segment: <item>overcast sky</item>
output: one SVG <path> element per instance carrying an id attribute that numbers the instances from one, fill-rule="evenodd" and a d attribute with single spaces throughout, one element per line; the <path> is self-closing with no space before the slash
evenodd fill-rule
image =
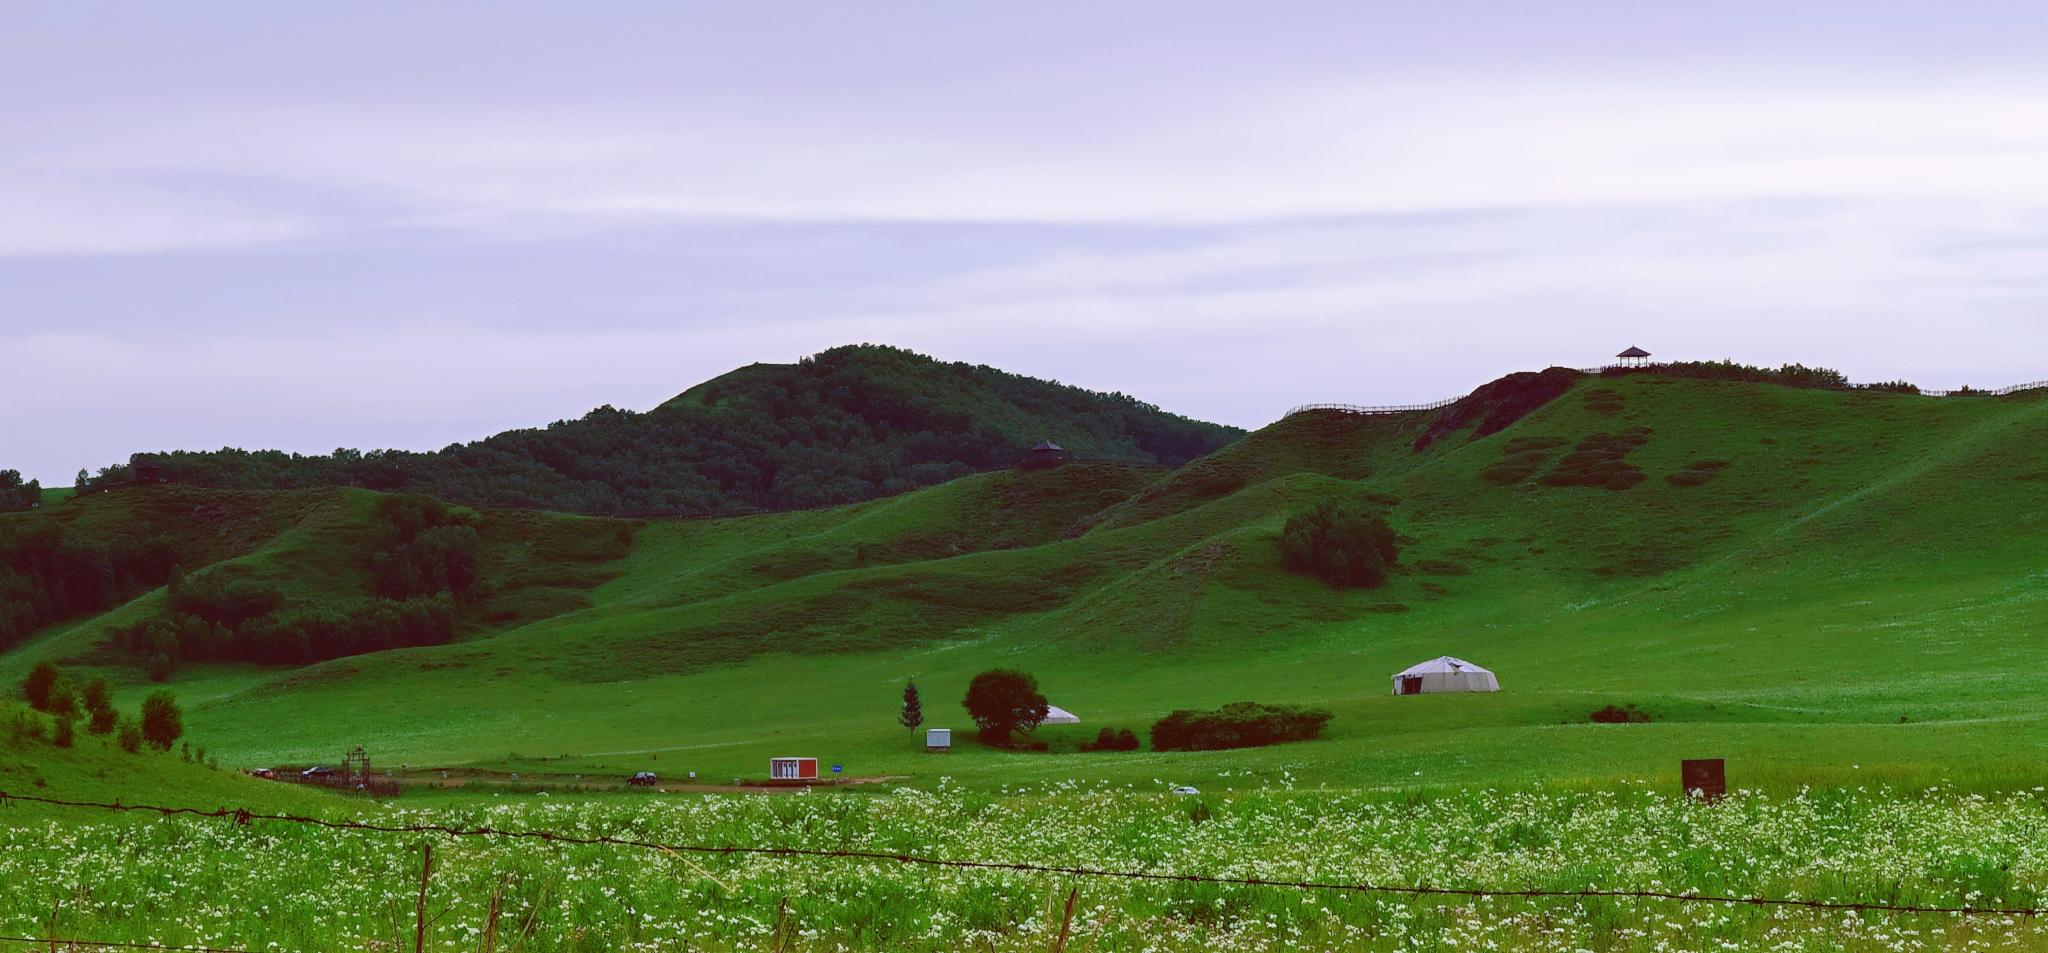
<path id="1" fill-rule="evenodd" d="M 1255 427 L 1304 401 L 1411 402 L 1453 396 L 1508 370 L 1597 363 L 1635 343 L 1663 357 L 1830 364 L 1861 380 L 1906 378 L 1934 388 L 2048 379 L 2048 3 L 1827 2 L 1410 3 L 638 4 L 100 4 L 0 1 L 0 464 L 56 484 L 142 449 L 433 447 L 612 406 L 643 409 L 729 368 L 870 340 L 1140 397 L 1195 416 Z"/>

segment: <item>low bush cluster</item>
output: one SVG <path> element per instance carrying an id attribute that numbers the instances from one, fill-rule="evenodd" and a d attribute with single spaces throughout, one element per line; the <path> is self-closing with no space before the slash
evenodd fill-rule
<path id="1" fill-rule="evenodd" d="M 480 538 L 478 533 L 479 515 L 469 509 L 449 506 L 421 494 L 402 494 L 379 499 L 375 517 L 379 536 L 370 562 L 377 594 L 393 600 L 447 593 L 465 597 L 476 585 Z"/>
<path id="2" fill-rule="evenodd" d="M 1334 715 L 1328 710 L 1237 701 L 1212 711 L 1176 710 L 1153 725 L 1151 731 L 1152 748 L 1157 751 L 1194 750 L 1218 750 L 1261 746 L 1316 738 Z"/>
<path id="3" fill-rule="evenodd" d="M 97 736 L 114 735 L 121 747 L 132 754 L 146 744 L 166 752 L 183 734 L 182 713 L 171 692 L 160 690 L 151 693 L 142 703 L 139 719 L 118 715 L 111 701 L 111 688 L 104 677 L 95 677 L 78 689 L 54 662 L 44 661 L 35 665 L 23 679 L 21 693 L 32 709 L 49 714 L 55 722 L 50 738 L 59 748 L 73 746 L 76 720 L 82 715 L 87 719 L 87 732 Z M 16 717 L 13 732 L 16 738 L 43 738 L 40 722 L 26 721 L 26 714 Z"/>
<path id="4" fill-rule="evenodd" d="M 116 644 L 148 662 L 152 677 L 160 681 L 175 660 L 233 660 L 268 664 L 301 664 L 396 648 L 443 644 L 455 638 L 458 606 L 448 594 L 444 594 L 400 600 L 365 597 L 329 599 L 275 610 L 230 624 L 210 621 L 196 614 L 175 614 L 147 619 L 114 632 Z"/>
<path id="5" fill-rule="evenodd" d="M 188 578 L 174 568 L 169 577 L 165 613 L 114 631 L 116 645 L 145 660 L 152 680 L 167 679 L 178 660 L 225 660 L 295 665 L 396 648 L 442 644 L 455 638 L 459 601 L 478 593 L 478 515 L 414 493 L 381 498 L 374 515 L 375 541 L 367 558 L 376 591 L 374 596 L 345 596 L 290 603 L 277 583 L 253 577 L 239 565 L 218 566 Z"/>
<path id="6" fill-rule="evenodd" d="M 1398 560 L 1397 536 L 1385 520 L 1376 514 L 1362 510 L 1342 508 L 1327 501 L 1309 512 L 1291 517 L 1284 526 L 1279 544 L 1284 565 L 1291 571 L 1321 578 L 1335 588 L 1374 588 L 1382 584 Z"/>
<path id="7" fill-rule="evenodd" d="M 1140 746 L 1139 738 L 1129 729 L 1115 729 L 1105 725 L 1093 741 L 1082 746 L 1082 751 L 1102 751 L 1113 752 L 1138 750 Z"/>
<path id="8" fill-rule="evenodd" d="M 1855 385 L 1840 370 L 1789 363 L 1773 368 L 1722 361 L 1678 362 L 1638 367 L 1616 367 L 1604 369 L 1603 376 L 1611 377 L 1641 374 L 1690 379 L 1769 383 L 1791 387 L 1843 391 L 1871 391 L 1920 394 L 1919 386 L 1901 380 Z"/>

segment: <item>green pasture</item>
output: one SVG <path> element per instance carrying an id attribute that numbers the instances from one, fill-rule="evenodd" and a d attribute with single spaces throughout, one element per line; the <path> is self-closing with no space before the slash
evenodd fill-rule
<path id="1" fill-rule="evenodd" d="M 839 509 L 717 520 L 629 522 L 534 514 L 494 514 L 490 605 L 454 644 L 343 659 L 298 669 L 190 664 L 173 677 L 194 739 L 237 767 L 327 761 L 360 743 L 382 763 L 504 769 L 545 784 L 646 770 L 719 782 L 764 776 L 770 755 L 812 755 L 857 777 L 990 788 L 1067 779 L 1228 789 L 1672 783 L 1680 757 L 1727 757 L 1737 786 L 1947 781 L 1967 787 L 2020 788 L 2047 778 L 2048 574 L 2048 400 L 1926 397 L 1633 377 L 1589 380 L 1496 435 L 1461 434 L 1412 450 L 1427 417 L 1291 417 L 1176 472 L 1097 466 L 975 476 L 907 495 Z M 363 585 L 349 554 L 369 493 L 322 491 L 246 497 L 245 543 L 209 550 L 275 576 L 304 598 Z M 1337 713 L 1325 740 L 1236 753 L 1075 752 L 1101 726 L 1144 729 L 1167 711 L 1239 700 L 1327 706 Z M 1288 515 L 1327 500 L 1381 508 L 1404 537 L 1403 570 L 1378 591 L 1338 592 L 1280 569 L 1274 543 Z M 1084 725 L 1041 730 L 1047 754 L 980 748 L 958 703 L 971 676 L 993 666 L 1025 669 Z M 151 610 L 151 594 L 128 606 L 51 629 L 0 659 L 9 681 L 40 657 L 114 675 L 126 705 L 149 688 L 135 663 L 104 648 L 106 627 Z M 1391 698 L 1393 671 L 1447 653 L 1498 672 L 1500 695 Z M 1642 443 L 1619 461 L 1642 476 L 1627 490 L 1547 483 L 1603 463 L 1587 438 L 1637 429 Z M 923 689 L 929 726 L 955 728 L 956 752 L 931 756 L 893 719 L 905 678 Z M 1593 725 L 1586 714 L 1611 702 L 1648 710 L 1650 724 Z M 64 507 L 76 521 L 119 517 L 120 492 Z M 179 487 L 130 494 L 205 494 Z"/>

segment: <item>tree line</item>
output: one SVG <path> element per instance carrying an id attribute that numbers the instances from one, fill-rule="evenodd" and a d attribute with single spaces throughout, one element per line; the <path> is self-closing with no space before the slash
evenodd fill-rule
<path id="1" fill-rule="evenodd" d="M 831 350 L 789 366 L 755 365 L 707 383 L 648 413 L 601 407 L 582 417 L 429 452 L 337 450 L 324 456 L 235 449 L 138 454 L 126 463 L 81 476 L 81 489 L 105 488 L 150 478 L 221 488 L 284 489 L 342 485 L 389 491 L 414 491 L 473 506 L 540 508 L 600 515 L 711 514 L 810 508 L 892 495 L 976 472 L 1010 467 L 1035 441 L 1052 438 L 1082 459 L 1175 466 L 1211 452 L 1240 436 L 1239 430 L 1173 415 L 1126 395 L 1100 393 L 969 364 L 949 364 L 894 348 L 866 345 Z"/>
<path id="2" fill-rule="evenodd" d="M 0 520 L 0 651 L 13 646 L 44 626 L 69 617 L 103 611 L 165 583 L 178 562 L 178 544 L 166 535 L 119 527 L 88 535 L 38 515 Z"/>
<path id="3" fill-rule="evenodd" d="M 24 482 L 19 470 L 5 469 L 0 471 L 0 512 L 11 512 L 31 509 L 40 505 L 42 492 L 41 482 L 32 479 Z"/>

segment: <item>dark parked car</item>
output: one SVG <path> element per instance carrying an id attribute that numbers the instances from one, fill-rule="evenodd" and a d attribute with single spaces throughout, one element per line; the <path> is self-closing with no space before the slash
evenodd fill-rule
<path id="1" fill-rule="evenodd" d="M 334 775 L 334 769 L 326 766 L 318 766 L 316 765 L 300 772 L 300 777 L 304 779 L 317 779 L 330 777 Z"/>
<path id="2" fill-rule="evenodd" d="M 638 786 L 653 786 L 657 784 L 659 780 L 658 776 L 653 772 L 642 771 L 637 773 L 628 779 L 628 784 Z"/>

